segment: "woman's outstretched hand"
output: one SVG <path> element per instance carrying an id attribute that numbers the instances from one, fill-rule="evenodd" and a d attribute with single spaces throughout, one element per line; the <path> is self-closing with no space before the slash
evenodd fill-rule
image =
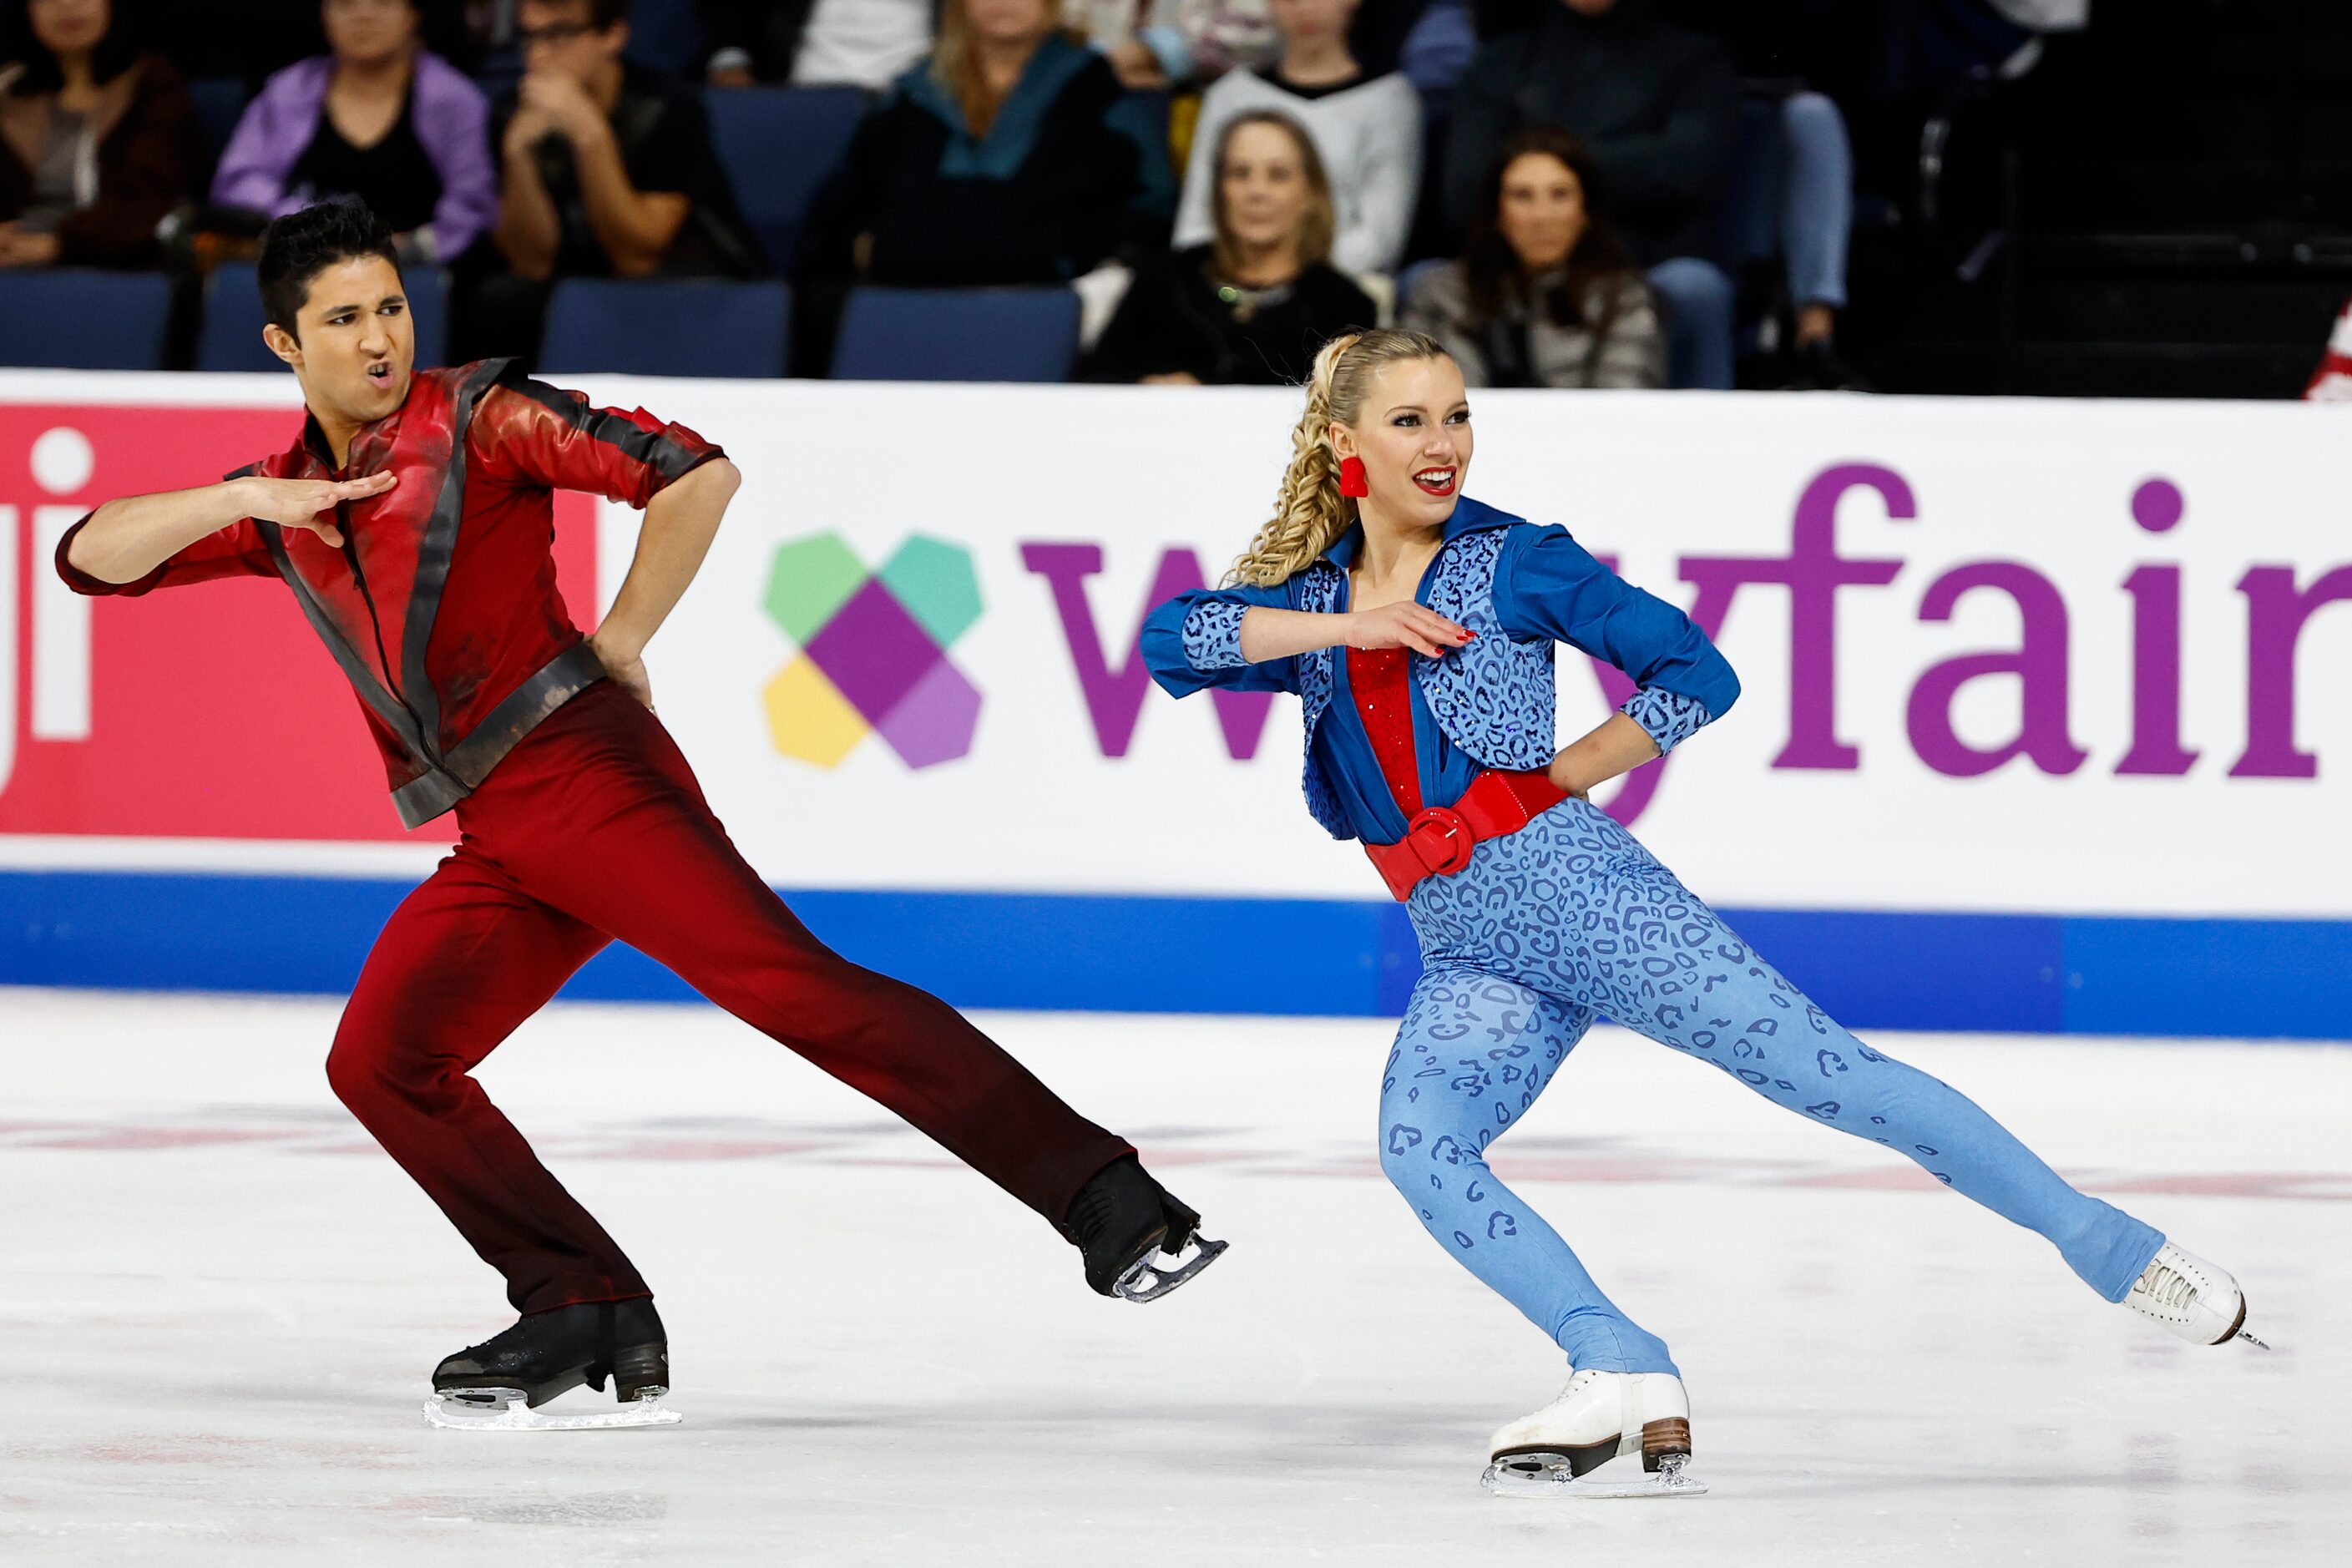
<path id="1" fill-rule="evenodd" d="M 1346 642 L 1350 647 L 1366 649 L 1403 647 L 1434 658 L 1470 643 L 1475 634 L 1415 602 L 1403 601 L 1346 615 Z"/>

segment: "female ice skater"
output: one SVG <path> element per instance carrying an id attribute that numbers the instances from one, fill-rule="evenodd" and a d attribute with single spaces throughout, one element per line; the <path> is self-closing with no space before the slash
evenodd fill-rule
<path id="1" fill-rule="evenodd" d="M 1310 812 L 1336 838 L 1359 837 L 1396 898 L 1407 903 L 1425 963 L 1383 1076 L 1380 1127 L 1382 1167 L 1438 1243 L 1550 1335 L 1567 1354 L 1572 1376 L 1556 1402 L 1496 1432 L 1485 1483 L 1493 1491 L 1569 1496 L 1693 1495 L 1687 1398 L 1665 1344 L 1606 1299 L 1562 1238 L 1489 1171 L 1486 1148 L 1525 1112 L 1598 1015 L 1717 1066 L 1783 1107 L 1900 1152 L 1958 1191 L 2049 1239 L 2089 1286 L 2202 1344 L 2239 1335 L 2246 1304 L 2232 1278 L 2107 1204 L 2077 1193 L 1975 1104 L 1948 1086 L 1861 1043 L 1816 1008 L 1586 796 L 1593 787 L 1661 754 L 1729 709 L 1738 686 L 1726 661 L 1683 613 L 1614 576 L 1558 526 L 1538 527 L 1461 494 L 1474 444 L 1461 374 L 1433 339 L 1387 329 L 1332 342 L 1318 356 L 1276 509 L 1222 589 L 1188 593 L 1153 611 L 1141 646 L 1159 683 L 1179 697 L 1210 686 L 1298 693 L 1308 730 L 1305 784 Z M 1553 644 L 1562 642 L 1618 666 L 1641 687 L 1618 713 L 1555 755 Z"/>
<path id="2" fill-rule="evenodd" d="M 428 1412 L 443 1424 L 634 1425 L 677 1418 L 658 1403 L 669 1382 L 666 1339 L 648 1286 L 615 1242 L 561 1185 L 483 1091 L 471 1071 L 608 942 L 620 939 L 670 967 L 715 1002 L 898 1113 L 1054 1224 L 1083 1252 L 1087 1282 L 1099 1292 L 1148 1300 L 1184 1281 L 1222 1247 L 1203 1242 L 1181 1267 L 1156 1267 L 1153 1253 L 1180 1253 L 1199 1218 L 1143 1172 L 1127 1142 L 1084 1119 L 939 998 L 848 963 L 817 942 L 734 849 L 677 745 L 654 715 L 642 652 L 696 574 L 740 478 L 719 447 L 642 411 L 622 414 L 524 377 L 504 360 L 413 374 L 414 335 L 390 234 L 363 205 L 334 203 L 271 224 L 258 262 L 270 346 L 298 374 L 310 416 L 292 447 L 216 486 L 109 501 L 65 534 L 56 562 L 65 582 L 86 595 L 133 595 L 238 574 L 280 576 L 353 685 L 385 761 L 396 806 L 410 827 L 456 811 L 457 847 L 394 913 L 365 963 L 327 1060 L 335 1092 L 504 1279 L 519 1322 L 439 1365 Z M 587 490 L 645 510 L 639 550 L 602 626 L 583 639 L 557 593 L 551 553 L 552 491 Z M 610 1376 L 623 1408 L 584 1417 L 533 1415 L 549 1398 Z"/>

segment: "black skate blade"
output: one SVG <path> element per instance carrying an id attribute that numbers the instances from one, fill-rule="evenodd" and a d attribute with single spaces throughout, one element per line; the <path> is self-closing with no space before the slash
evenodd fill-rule
<path id="1" fill-rule="evenodd" d="M 1174 1291 L 1198 1275 L 1227 1249 L 1229 1243 L 1208 1239 L 1195 1231 L 1187 1243 L 1190 1256 L 1181 1256 L 1174 1266 L 1163 1268 L 1154 1263 L 1157 1248 L 1150 1249 L 1126 1270 L 1114 1284 L 1114 1294 L 1120 1299 L 1140 1304 L 1154 1301 Z"/>

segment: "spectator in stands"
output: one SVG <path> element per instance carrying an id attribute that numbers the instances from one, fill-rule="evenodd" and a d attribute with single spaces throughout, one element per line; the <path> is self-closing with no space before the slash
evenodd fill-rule
<path id="1" fill-rule="evenodd" d="M 273 218 L 331 197 L 356 196 L 393 228 L 404 258 L 431 262 L 454 259 L 498 220 L 500 198 L 489 153 L 488 101 L 471 81 L 419 43 L 420 15 L 414 0 L 323 0 L 320 11 L 330 54 L 299 62 L 272 77 L 240 121 L 215 172 L 212 202 Z"/>
<path id="2" fill-rule="evenodd" d="M 1377 310 L 1368 294 L 1327 261 L 1336 226 L 1332 194 L 1313 139 L 1302 125 L 1277 110 L 1252 110 L 1227 120 L 1213 148 L 1213 241 L 1146 262 L 1081 371 L 1082 379 L 1168 384 L 1302 384 L 1321 345 L 1339 333 L 1374 325 Z"/>
<path id="3" fill-rule="evenodd" d="M 515 277 L 535 282 L 568 276 L 645 277 L 659 272 L 749 275 L 761 269 L 712 143 L 701 101 L 690 89 L 622 58 L 628 39 L 627 0 L 520 0 L 517 16 L 525 75 L 498 106 L 495 133 L 502 164 L 503 194 L 495 238 Z"/>
<path id="4" fill-rule="evenodd" d="M 711 86 L 739 88 L 761 84 L 803 86 L 847 85 L 879 93 L 932 51 L 940 0 L 698 0 L 705 37 L 710 51 L 705 74 Z"/>
<path id="5" fill-rule="evenodd" d="M 1161 134 L 1098 56 L 1057 31 L 1049 0 L 945 0 L 939 47 L 929 62 L 902 75 L 891 94 L 862 121 L 843 160 L 814 202 L 803 236 L 802 272 L 811 279 L 858 278 L 897 286 L 1064 283 L 1090 270 L 1123 246 L 1148 243 L 1163 236 L 1173 193 Z"/>
<path id="6" fill-rule="evenodd" d="M 1272 0 L 1273 14 L 1284 43 L 1279 61 L 1256 70 L 1232 70 L 1209 87 L 1202 101 L 1173 239 L 1178 246 L 1195 245 L 1211 238 L 1213 194 L 1220 183 L 1213 160 L 1225 124 L 1245 112 L 1261 109 L 1280 111 L 1306 128 L 1328 174 L 1339 223 L 1330 259 L 1349 272 L 1393 272 L 1411 228 L 1422 167 L 1422 123 L 1418 95 L 1401 75 L 1368 78 L 1349 48 L 1349 30 L 1359 0 Z"/>
<path id="7" fill-rule="evenodd" d="M 1622 241 L 1588 203 L 1594 163 L 1579 140 L 1555 127 L 1530 126 L 1507 140 L 1471 216 L 1465 256 L 1422 275 L 1402 310 L 1399 325 L 1426 333 L 1446 346 L 1470 386 L 1655 388 L 1665 384 L 1666 350 L 1662 324 L 1641 269 Z"/>
<path id="8" fill-rule="evenodd" d="M 1591 151 L 1596 184 L 1622 235 L 1667 304 L 1676 384 L 1728 388 L 1732 380 L 1732 284 L 1718 267 L 1702 258 L 1709 205 L 1737 130 L 1737 79 L 1728 55 L 1712 39 L 1668 26 L 1655 17 L 1653 0 L 1554 0 L 1531 31 L 1496 37 L 1484 45 L 1457 89 L 1443 178 L 1448 223 L 1459 231 L 1475 205 L 1482 183 L 1506 137 L 1525 123 L 1555 123 L 1573 132 Z"/>
<path id="9" fill-rule="evenodd" d="M 1106 56 L 1122 83 L 1133 90 L 1157 90 L 1211 81 L 1235 68 L 1249 69 L 1273 63 L 1282 47 L 1266 0 L 1063 0 L 1066 22 Z"/>
<path id="10" fill-rule="evenodd" d="M 1866 383 L 1841 356 L 1834 342 L 1838 318 L 1846 304 L 1846 260 L 1853 221 L 1856 177 L 1853 145 L 1837 94 L 1856 96 L 1890 46 L 1880 35 L 1891 16 L 1863 17 L 1843 0 L 1661 0 L 1674 22 L 1717 37 L 1729 49 L 1751 108 L 1771 107 L 1779 140 L 1763 167 L 1751 166 L 1747 177 L 1753 188 L 1727 194 L 1724 231 L 1735 258 L 1775 258 L 1782 268 L 1790 310 L 1789 354 L 1782 384 L 1786 390 L 1869 390 Z M 1907 127 L 1890 140 L 1917 156 L 1918 133 Z"/>
<path id="11" fill-rule="evenodd" d="M 159 259 L 158 226 L 168 213 L 194 195 L 200 142 L 185 82 L 170 62 L 142 49 L 109 0 L 0 0 L 0 268 L 86 265 L 139 267 Z"/>

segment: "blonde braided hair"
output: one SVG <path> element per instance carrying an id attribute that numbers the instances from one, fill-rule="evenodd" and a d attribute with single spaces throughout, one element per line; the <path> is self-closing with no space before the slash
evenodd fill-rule
<path id="1" fill-rule="evenodd" d="M 1329 437 L 1332 425 L 1356 423 L 1376 372 L 1391 363 L 1444 356 L 1445 350 L 1428 335 L 1402 329 L 1386 328 L 1333 338 L 1317 355 L 1307 388 L 1307 405 L 1293 433 L 1293 454 L 1278 490 L 1274 513 L 1226 574 L 1226 584 L 1274 586 L 1306 569 L 1357 521 L 1357 502 L 1339 492 L 1338 457 Z"/>

